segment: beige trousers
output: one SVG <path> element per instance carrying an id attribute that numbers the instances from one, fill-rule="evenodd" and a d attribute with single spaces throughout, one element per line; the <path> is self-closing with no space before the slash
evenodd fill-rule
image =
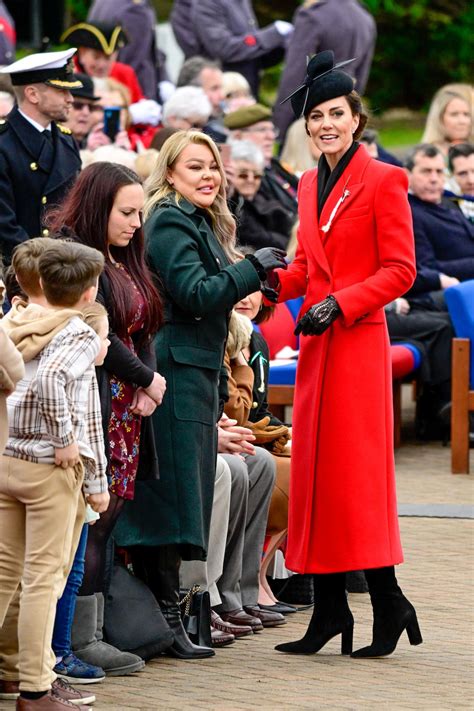
<path id="1" fill-rule="evenodd" d="M 0 663 L 8 668 L 3 678 L 12 678 L 17 655 L 21 690 L 35 692 L 49 689 L 56 676 L 53 670 L 55 659 L 51 646 L 57 601 L 63 592 L 73 560 L 85 514 L 85 506 L 82 488 L 84 470 L 82 464 L 65 470 L 50 464 L 38 464 L 3 455 L 0 460 L 0 628 L 7 622 L 0 635 Z M 17 626 L 14 598 L 21 581 L 21 591 Z M 13 608 L 8 609 L 13 600 Z"/>

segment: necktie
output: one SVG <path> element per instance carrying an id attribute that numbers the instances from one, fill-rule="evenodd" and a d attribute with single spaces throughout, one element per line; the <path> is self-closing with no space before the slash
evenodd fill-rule
<path id="1" fill-rule="evenodd" d="M 43 132 L 43 134 L 44 138 L 48 140 L 51 144 L 52 142 L 52 134 L 50 129 L 45 129 Z"/>

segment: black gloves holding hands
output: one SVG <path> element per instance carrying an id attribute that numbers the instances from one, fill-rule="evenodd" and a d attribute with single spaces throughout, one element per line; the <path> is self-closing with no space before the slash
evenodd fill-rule
<path id="1" fill-rule="evenodd" d="M 286 252 L 280 249 L 272 247 L 266 247 L 255 251 L 253 254 L 248 254 L 244 257 L 249 260 L 255 268 L 262 283 L 262 293 L 271 301 L 277 302 L 278 296 L 277 288 L 279 284 L 279 280 L 277 275 L 273 273 L 273 270 L 278 268 L 287 269 L 287 264 L 285 260 Z"/>
<path id="2" fill-rule="evenodd" d="M 329 295 L 326 299 L 312 306 L 298 322 L 294 332 L 296 336 L 301 333 L 304 335 L 320 335 L 325 332 L 334 321 L 342 312 L 334 296 Z"/>

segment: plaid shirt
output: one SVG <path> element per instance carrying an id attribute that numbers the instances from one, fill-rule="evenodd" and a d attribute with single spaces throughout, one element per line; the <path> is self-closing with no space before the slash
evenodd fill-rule
<path id="1" fill-rule="evenodd" d="M 85 495 L 107 491 L 106 464 L 100 403 L 94 364 L 94 360 L 99 350 L 99 339 L 95 332 L 76 316 L 57 334 L 35 359 L 25 364 L 25 378 L 19 382 L 16 390 L 7 400 L 9 424 L 9 437 L 4 454 L 38 463 L 54 463 L 55 448 L 63 448 L 76 441 L 85 467 L 84 486 Z"/>

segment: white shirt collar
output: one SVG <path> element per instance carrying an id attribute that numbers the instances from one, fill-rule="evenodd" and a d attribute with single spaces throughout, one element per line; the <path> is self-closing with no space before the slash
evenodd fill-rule
<path id="1" fill-rule="evenodd" d="M 46 130 L 51 130 L 51 121 L 46 128 L 44 127 L 26 114 L 20 109 L 18 109 L 19 113 L 37 130 L 41 133 Z"/>

